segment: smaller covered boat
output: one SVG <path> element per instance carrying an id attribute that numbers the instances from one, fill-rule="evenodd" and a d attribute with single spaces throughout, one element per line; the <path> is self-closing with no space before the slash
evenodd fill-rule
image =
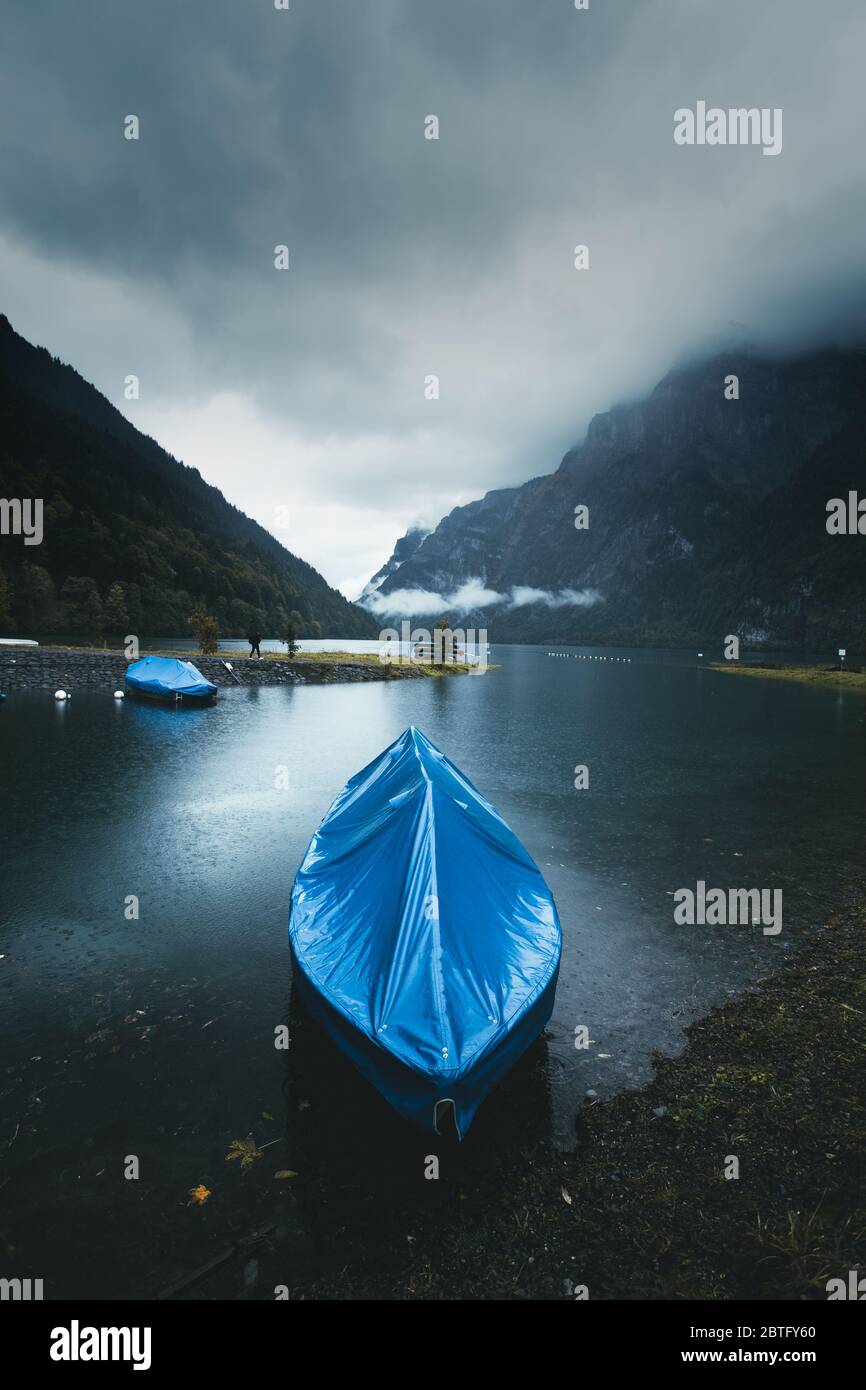
<path id="1" fill-rule="evenodd" d="M 128 694 L 170 703 L 203 703 L 216 697 L 218 686 L 206 679 L 192 662 L 173 658 L 148 656 L 133 663 L 127 668 L 125 680 Z"/>

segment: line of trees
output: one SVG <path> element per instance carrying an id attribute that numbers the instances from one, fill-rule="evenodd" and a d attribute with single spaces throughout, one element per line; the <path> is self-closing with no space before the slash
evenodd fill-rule
<path id="1" fill-rule="evenodd" d="M 189 616 L 189 624 L 197 641 L 199 652 L 204 655 L 212 655 L 218 653 L 220 637 L 219 626 L 215 617 L 207 612 L 202 605 L 198 603 Z M 296 621 L 300 615 L 293 612 L 279 636 L 279 640 L 283 642 L 287 649 L 287 654 L 290 659 L 295 657 L 299 650 Z"/>
<path id="2" fill-rule="evenodd" d="M 172 637 L 189 633 L 191 612 L 198 607 L 211 616 L 222 636 L 244 638 L 252 629 L 281 639 L 291 624 L 297 636 L 321 637 L 321 625 L 297 610 L 275 605 L 267 609 L 224 595 L 211 602 L 184 590 L 160 589 L 146 581 L 141 584 L 115 580 L 100 584 L 90 576 L 68 575 L 58 587 L 46 567 L 26 560 L 11 578 L 0 568 L 0 633 L 26 637 L 55 636 L 90 642 L 118 642 L 130 632 L 143 637 Z"/>

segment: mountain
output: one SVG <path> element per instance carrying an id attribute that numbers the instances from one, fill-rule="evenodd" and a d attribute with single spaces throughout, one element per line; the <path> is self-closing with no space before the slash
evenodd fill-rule
<path id="1" fill-rule="evenodd" d="M 365 605 L 372 600 L 373 596 L 379 589 L 385 579 L 393 576 L 400 567 L 418 548 L 429 533 L 427 529 L 420 527 L 411 527 L 396 543 L 390 558 L 372 577 L 365 586 L 357 601 L 360 605 Z"/>
<path id="2" fill-rule="evenodd" d="M 5 315 L 0 315 L 0 494 L 5 499 L 44 499 L 44 539 L 40 545 L 25 545 L 21 536 L 4 535 L 0 541 L 0 625 L 30 637 L 60 632 L 93 638 L 110 628 L 147 637 L 189 634 L 189 612 L 198 602 L 218 618 L 221 636 L 243 637 L 252 627 L 276 638 L 292 617 L 301 636 L 376 637 L 380 625 L 327 584 L 322 576 L 234 506 L 194 468 L 184 466 L 133 425 L 73 369 L 16 334 Z"/>
<path id="3" fill-rule="evenodd" d="M 866 539 L 827 534 L 827 502 L 863 485 L 862 429 L 866 384 L 866 351 L 824 351 L 786 360 L 770 360 L 742 350 L 671 371 L 642 401 L 620 405 L 592 420 L 583 443 L 567 452 L 556 472 L 515 487 L 490 492 L 479 500 L 454 509 L 364 600 L 383 618 L 391 595 L 396 618 L 404 605 L 419 623 L 418 606 L 403 591 L 434 592 L 456 626 L 485 626 L 492 640 L 676 645 L 716 641 L 733 632 L 750 641 L 829 649 L 839 642 L 862 647 L 866 593 Z M 725 377 L 739 378 L 739 399 L 725 399 Z M 587 529 L 575 529 L 577 506 L 588 507 Z"/>

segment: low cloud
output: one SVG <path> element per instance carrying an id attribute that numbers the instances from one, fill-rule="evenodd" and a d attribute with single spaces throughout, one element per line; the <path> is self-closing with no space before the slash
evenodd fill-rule
<path id="1" fill-rule="evenodd" d="M 519 607 L 540 604 L 550 608 L 557 608 L 566 606 L 589 607 L 603 600 L 598 590 L 590 589 L 576 590 L 569 588 L 558 591 L 547 591 L 525 586 L 516 586 L 511 589 L 509 607 Z"/>
<path id="2" fill-rule="evenodd" d="M 352 597 L 380 567 L 414 516 L 434 525 L 455 506 L 552 471 L 595 413 L 651 389 L 672 362 L 732 335 L 768 349 L 862 340 L 866 291 L 866 188 L 862 175 L 866 9 L 861 0 L 811 0 L 733 0 L 725 5 L 669 0 L 595 6 L 583 15 L 565 0 L 381 1 L 375 6 L 320 0 L 278 14 L 272 5 L 210 0 L 207 7 L 170 1 L 89 0 L 88 7 L 55 4 L 4 4 L 0 67 L 0 276 L 4 309 L 17 330 L 74 365 L 131 419 L 270 529 L 278 506 L 289 505 L 291 526 L 276 535 Z M 785 152 L 765 159 L 753 148 L 678 147 L 673 113 L 705 98 L 722 106 L 784 109 Z M 125 114 L 141 116 L 141 140 L 123 139 Z M 427 112 L 440 116 L 441 140 L 424 140 Z M 291 269 L 276 271 L 275 245 L 290 246 Z M 575 269 L 575 244 L 590 247 L 590 270 Z M 140 400 L 125 400 L 124 378 L 140 376 Z M 440 378 L 439 398 L 424 395 L 428 376 Z"/>
<path id="3" fill-rule="evenodd" d="M 401 589 L 387 594 L 373 593 L 365 599 L 364 606 L 375 615 L 398 615 L 408 618 L 424 615 L 437 615 L 450 611 L 464 613 L 473 609 L 496 606 L 504 601 L 504 596 L 486 587 L 480 579 L 470 579 L 451 593 L 446 595 L 423 589 Z"/>
<path id="4" fill-rule="evenodd" d="M 602 600 L 602 595 L 595 589 L 549 591 L 526 586 L 515 586 L 507 593 L 500 593 L 487 587 L 480 578 L 471 578 L 448 595 L 421 589 L 403 589 L 384 594 L 374 593 L 366 598 L 364 606 L 376 616 L 397 616 L 408 618 L 439 615 L 448 612 L 463 614 L 473 610 L 502 607 L 510 609 L 540 604 L 550 608 L 569 606 L 587 608 Z"/>

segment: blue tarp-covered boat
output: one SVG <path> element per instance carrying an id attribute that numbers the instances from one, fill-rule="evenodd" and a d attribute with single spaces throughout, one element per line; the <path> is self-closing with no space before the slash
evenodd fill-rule
<path id="1" fill-rule="evenodd" d="M 218 687 L 206 679 L 191 662 L 170 658 L 148 656 L 137 661 L 128 666 L 125 677 L 127 689 L 130 693 L 158 700 L 201 702 L 213 698 L 217 693 Z"/>
<path id="2" fill-rule="evenodd" d="M 311 1011 L 360 1070 L 399 1112 L 426 1130 L 438 1130 L 451 1111 L 459 1134 L 463 1137 L 482 1101 L 543 1028 L 552 1011 L 561 947 L 561 932 L 554 900 L 537 866 L 495 809 L 423 734 L 412 727 L 345 785 L 311 840 L 293 886 L 289 934 L 300 990 Z"/>

